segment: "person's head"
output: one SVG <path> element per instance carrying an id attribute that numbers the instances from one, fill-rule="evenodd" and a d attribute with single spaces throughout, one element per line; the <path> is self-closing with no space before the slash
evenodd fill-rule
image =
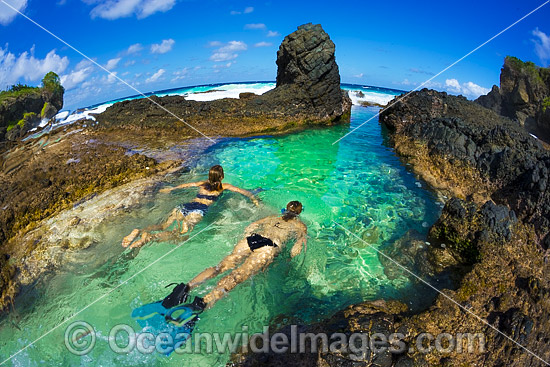
<path id="1" fill-rule="evenodd" d="M 287 221 L 296 217 L 301 213 L 303 208 L 301 203 L 298 201 L 290 201 L 287 205 L 285 210 L 283 216 L 282 215 L 283 220 Z"/>
<path id="2" fill-rule="evenodd" d="M 222 166 L 218 165 L 217 165 L 210 167 L 208 180 L 209 184 L 209 190 L 212 191 L 221 191 L 223 188 L 222 183 L 223 177 L 224 179 L 224 174 Z"/>

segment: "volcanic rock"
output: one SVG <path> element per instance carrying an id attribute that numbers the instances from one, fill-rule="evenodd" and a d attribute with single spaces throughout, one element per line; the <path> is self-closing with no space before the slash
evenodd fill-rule
<path id="1" fill-rule="evenodd" d="M 537 67 L 533 62 L 524 62 L 514 57 L 507 56 L 500 74 L 500 88 L 495 85 L 487 95 L 479 97 L 475 102 L 515 121 L 531 132 L 550 143 L 550 112 L 548 108 L 550 104 L 550 68 Z"/>

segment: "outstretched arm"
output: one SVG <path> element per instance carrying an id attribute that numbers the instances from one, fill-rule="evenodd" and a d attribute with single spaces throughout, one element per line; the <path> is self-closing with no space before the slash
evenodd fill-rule
<path id="1" fill-rule="evenodd" d="M 256 198 L 254 194 L 247 190 L 242 189 L 237 187 L 230 184 L 223 184 L 224 188 L 241 194 L 251 199 L 252 202 L 257 206 L 259 206 L 259 202 L 258 198 Z"/>
<path id="2" fill-rule="evenodd" d="M 306 246 L 307 249 L 307 228 L 304 223 L 300 222 L 300 225 L 298 234 L 297 239 L 291 250 L 291 258 L 293 258 L 301 253 L 303 247 Z"/>
<path id="3" fill-rule="evenodd" d="M 173 187 L 167 187 L 163 188 L 158 192 L 164 193 L 168 193 L 174 190 L 179 189 L 191 187 L 197 187 L 202 185 L 207 181 L 200 181 L 198 182 L 186 183 Z"/>

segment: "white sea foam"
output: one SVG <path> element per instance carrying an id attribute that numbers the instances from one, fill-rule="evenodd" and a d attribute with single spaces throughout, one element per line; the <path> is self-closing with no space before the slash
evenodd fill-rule
<path id="1" fill-rule="evenodd" d="M 361 105 L 362 102 L 367 102 L 374 103 L 385 106 L 398 94 L 384 93 L 378 92 L 370 90 L 369 91 L 358 89 L 347 89 L 349 96 L 352 101 L 353 105 Z"/>
<path id="2" fill-rule="evenodd" d="M 62 126 L 70 124 L 83 119 L 87 119 L 95 121 L 94 114 L 99 114 L 103 112 L 115 102 L 110 102 L 98 106 L 93 108 L 76 111 L 71 114 L 63 115 L 59 116 L 60 114 L 56 115 L 56 123 L 52 126 L 55 127 Z"/>
<path id="3" fill-rule="evenodd" d="M 202 101 L 210 101 L 225 98 L 234 98 L 238 99 L 240 93 L 254 93 L 260 95 L 274 88 L 275 88 L 275 83 L 255 83 L 253 84 L 230 84 L 212 88 L 213 92 L 203 93 L 188 93 L 184 94 L 187 100 Z"/>

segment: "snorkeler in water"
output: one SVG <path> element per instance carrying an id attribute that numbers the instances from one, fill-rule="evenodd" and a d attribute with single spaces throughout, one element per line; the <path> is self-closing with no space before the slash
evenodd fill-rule
<path id="1" fill-rule="evenodd" d="M 307 227 L 299 218 L 303 205 L 298 201 L 292 201 L 287 204 L 282 216 L 270 216 L 250 224 L 246 229 L 243 237 L 234 248 L 231 254 L 225 257 L 217 266 L 206 269 L 189 282 L 188 289 L 193 289 L 205 281 L 229 270 L 236 269 L 220 280 L 214 289 L 203 298 L 195 297 L 193 304 L 200 308 L 210 307 L 218 300 L 238 285 L 269 266 L 290 240 L 296 240 L 289 254 L 292 258 L 299 254 L 307 242 Z"/>
<path id="2" fill-rule="evenodd" d="M 173 190 L 191 187 L 198 187 L 199 191 L 197 195 L 191 202 L 178 205 L 170 214 L 167 220 L 162 224 L 150 226 L 142 230 L 138 229 L 134 229 L 130 234 L 123 239 L 122 246 L 132 248 L 139 247 L 152 240 L 165 240 L 172 237 L 176 234 L 180 235 L 190 231 L 196 224 L 200 222 L 207 211 L 210 205 L 217 201 L 224 190 L 234 191 L 250 198 L 255 205 L 259 205 L 259 201 L 251 192 L 226 183 L 222 185 L 222 181 L 224 177 L 223 169 L 220 165 L 216 165 L 210 168 L 208 180 L 182 184 L 175 187 L 162 188 L 159 192 L 168 193 Z M 178 228 L 174 231 L 165 231 L 177 220 Z M 153 235 L 151 231 L 162 231 Z M 140 233 L 142 233 L 140 238 L 134 241 Z"/>

